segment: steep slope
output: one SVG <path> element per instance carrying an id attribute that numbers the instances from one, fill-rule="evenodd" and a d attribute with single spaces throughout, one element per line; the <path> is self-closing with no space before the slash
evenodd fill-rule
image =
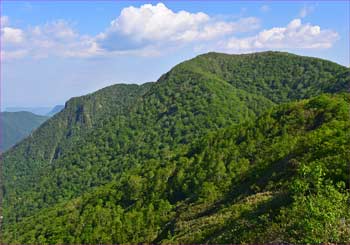
<path id="1" fill-rule="evenodd" d="M 185 243 L 224 243 L 291 242 L 296 243 L 349 242 L 350 233 L 349 224 L 350 220 L 348 200 L 350 196 L 345 189 L 348 178 L 350 121 L 348 116 L 350 97 L 348 93 L 335 96 L 322 96 L 309 100 L 283 105 L 262 115 L 255 123 L 251 122 L 221 130 L 205 137 L 187 151 L 169 160 L 166 165 L 157 165 L 153 160 L 145 161 L 142 166 L 136 166 L 124 172 L 121 177 L 86 193 L 82 196 L 40 211 L 34 216 L 26 218 L 5 230 L 5 241 L 51 243 L 124 243 L 128 242 Z M 9 232 L 16 229 L 17 233 Z"/>
<path id="2" fill-rule="evenodd" d="M 1 134 L 0 149 L 0 153 L 5 151 L 26 137 L 35 129 L 41 125 L 48 117 L 36 115 L 29 112 L 22 111 L 20 112 L 1 112 L 0 115 Z"/>
<path id="3" fill-rule="evenodd" d="M 209 184 L 202 187 L 200 182 L 182 184 L 175 182 L 173 188 L 167 188 L 167 184 L 176 169 L 176 165 L 188 164 L 186 157 L 193 148 L 193 144 L 213 131 L 251 121 L 268 109 L 281 102 L 310 97 L 325 92 L 339 92 L 347 90 L 349 86 L 349 69 L 327 61 L 281 53 L 266 52 L 254 55 L 231 56 L 220 54 L 207 54 L 181 64 L 175 67 L 156 82 L 140 86 L 134 85 L 116 85 L 87 96 L 73 99 L 67 103 L 65 109 L 49 120 L 29 138 L 5 154 L 2 158 L 3 223 L 5 241 L 18 242 L 53 242 L 68 243 L 127 242 L 132 242 L 166 240 L 169 230 L 163 229 L 181 203 L 202 191 L 202 195 L 216 188 Z M 112 211 L 122 215 L 117 218 L 128 226 L 115 229 L 115 236 L 93 228 L 114 220 L 109 214 L 101 214 L 106 196 L 111 196 L 109 203 Z M 56 222 L 49 226 L 50 232 L 38 236 L 43 227 L 34 228 L 31 223 L 34 217 L 40 217 L 42 223 L 48 217 L 57 217 Z M 66 211 L 79 212 L 72 216 L 75 220 L 69 232 L 59 225 L 66 221 Z M 92 201 L 84 216 L 78 211 L 87 199 Z M 303 95 L 294 93 L 293 83 L 303 84 Z M 203 177 L 208 175 L 222 179 L 214 170 L 208 172 L 204 170 L 198 173 Z M 84 219 L 89 217 L 95 223 L 89 223 Z M 263 69 L 277 67 L 273 72 Z M 224 169 L 221 163 L 217 170 Z M 299 71 L 301 67 L 306 67 L 304 71 Z M 221 197 L 214 195 L 214 200 Z M 75 236 L 81 240 L 73 240 Z M 198 238 L 192 241 L 202 241 Z"/>
<path id="4" fill-rule="evenodd" d="M 226 126 L 246 120 L 254 116 L 256 112 L 247 106 L 260 104 L 260 110 L 273 106 L 271 102 L 265 98 L 247 94 L 243 91 L 237 90 L 224 81 L 213 79 L 190 73 L 171 73 L 166 83 L 160 82 L 151 86 L 143 96 L 136 99 L 134 104 L 126 104 L 125 108 L 114 108 L 114 117 L 111 110 L 104 117 L 102 121 L 98 114 L 89 113 L 89 106 L 86 102 L 82 105 L 68 102 L 76 111 L 72 112 L 67 108 L 50 120 L 39 129 L 28 142 L 24 141 L 21 146 L 12 153 L 4 156 L 4 164 L 11 162 L 16 164 L 4 166 L 3 172 L 6 180 L 4 206 L 10 205 L 8 209 L 4 211 L 4 216 L 11 215 L 11 220 L 15 219 L 16 212 L 21 216 L 29 215 L 39 209 L 76 196 L 91 188 L 107 183 L 113 179 L 118 178 L 119 174 L 126 169 L 136 165 L 142 165 L 143 160 L 152 159 L 158 162 L 170 157 L 185 148 L 198 137 L 213 129 Z M 63 124 L 64 117 L 69 121 L 73 121 L 76 125 Z M 98 101 L 95 94 L 91 94 L 91 101 Z M 104 90 L 112 93 L 116 89 L 112 87 Z M 90 118 L 94 118 L 99 124 L 94 126 Z M 21 195 L 22 199 L 15 198 L 14 191 Z M 67 131 L 58 135 L 61 128 Z M 6 178 L 16 176 L 16 181 Z M 140 91 L 148 84 L 139 87 Z M 45 137 L 38 141 L 36 137 Z M 58 130 L 51 130 L 59 125 Z M 63 112 L 69 115 L 62 117 Z M 111 96 L 103 96 L 107 100 Z M 126 93 L 123 98 L 129 98 Z M 40 144 L 46 141 L 47 145 Z M 79 100 L 87 100 L 83 97 Z"/>
<path id="5" fill-rule="evenodd" d="M 342 94 L 335 96 L 323 95 L 315 98 L 281 106 L 265 114 L 254 123 L 250 122 L 246 125 L 223 130 L 213 134 L 202 140 L 187 156 L 191 164 L 184 165 L 181 176 L 174 176 L 175 193 L 195 194 L 197 202 L 193 202 L 177 214 L 170 229 L 172 235 L 162 242 L 182 242 L 237 243 L 322 243 L 349 242 L 350 236 L 349 174 L 350 154 L 350 94 Z M 190 192 L 183 187 L 191 186 Z"/>
<path id="6" fill-rule="evenodd" d="M 37 130 L 30 136 L 17 145 L 2 156 L 2 182 L 4 182 L 2 190 L 4 194 L 3 207 L 8 204 L 12 207 L 7 210 L 13 217 L 20 216 L 15 210 L 19 209 L 23 205 L 28 210 L 33 210 L 40 207 L 34 196 L 29 197 L 32 193 L 29 191 L 38 188 L 38 181 L 49 174 L 53 166 L 53 161 L 57 159 L 72 147 L 76 145 L 76 141 L 81 140 L 84 142 L 84 136 L 102 126 L 111 117 L 119 113 L 121 114 L 126 113 L 126 108 L 141 94 L 148 90 L 149 84 L 144 84 L 143 86 L 133 85 L 125 85 L 121 84 L 102 89 L 94 94 L 72 99 L 66 103 L 65 109 L 48 120 Z M 18 199 L 14 193 L 21 193 L 22 199 Z M 4 208 L 4 215 L 6 215 L 6 208 Z M 29 203 L 24 203 L 23 199 L 27 201 Z"/>

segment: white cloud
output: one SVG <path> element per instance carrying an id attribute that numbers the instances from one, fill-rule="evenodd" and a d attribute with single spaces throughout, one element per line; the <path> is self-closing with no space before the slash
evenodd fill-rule
<path id="1" fill-rule="evenodd" d="M 331 30 L 321 30 L 319 25 L 303 24 L 300 19 L 294 19 L 285 27 L 276 27 L 266 30 L 260 32 L 254 36 L 242 38 L 232 38 L 227 41 L 220 42 L 219 47 L 224 50 L 234 52 L 248 52 L 265 49 L 323 49 L 330 48 L 339 37 L 338 33 Z"/>
<path id="2" fill-rule="evenodd" d="M 9 44 L 18 44 L 24 41 L 24 34 L 22 30 L 17 28 L 5 27 L 4 26 L 1 30 L 1 37 L 4 44 L 4 45 Z"/>
<path id="3" fill-rule="evenodd" d="M 84 36 L 77 33 L 68 22 L 61 20 L 55 20 L 57 21 L 49 22 L 40 26 L 31 27 L 25 30 L 11 27 L 5 27 L 1 28 L 1 36 L 3 45 L 2 56 L 5 60 L 17 59 L 25 57 L 40 58 L 45 58 L 50 56 L 63 57 L 86 57 L 98 55 L 99 50 L 93 38 L 88 36 Z"/>
<path id="4" fill-rule="evenodd" d="M 312 13 L 314 11 L 314 7 L 312 6 L 304 6 L 299 12 L 299 16 L 300 18 L 304 18 L 308 15 Z"/>
<path id="5" fill-rule="evenodd" d="M 161 55 L 168 52 L 173 52 L 185 46 L 197 51 L 207 51 L 218 50 L 228 52 L 247 52 L 271 49 L 321 49 L 330 48 L 338 38 L 338 34 L 334 31 L 321 29 L 318 25 L 305 24 L 299 19 L 294 19 L 284 27 L 276 27 L 261 31 L 253 36 L 246 33 L 259 29 L 260 23 L 259 19 L 252 17 L 243 18 L 233 21 L 218 19 L 201 12 L 193 13 L 185 11 L 174 12 L 161 3 L 155 5 L 147 4 L 137 7 L 130 7 L 124 8 L 116 19 L 112 20 L 109 26 L 102 32 L 95 36 L 83 35 L 76 31 L 72 24 L 63 20 L 58 20 L 25 29 L 18 28 L 11 26 L 7 16 L 2 16 L 1 36 L 3 44 L 2 56 L 6 59 L 17 59 L 25 57 L 38 58 L 53 57 L 78 57 L 83 58 L 100 56 L 107 57 L 126 54 L 130 55 L 149 56 Z M 264 5 L 262 9 L 268 10 Z"/>
<path id="6" fill-rule="evenodd" d="M 78 35 L 72 28 L 69 23 L 63 20 L 58 20 L 48 23 L 47 23 L 43 26 L 37 26 L 31 30 L 33 36 L 42 37 L 49 39 L 62 40 L 71 39 L 77 37 Z"/>
<path id="7" fill-rule="evenodd" d="M 240 32 L 249 31 L 255 29 L 259 26 L 259 20 L 253 17 L 242 19 L 235 22 L 220 21 L 213 18 L 202 12 L 192 13 L 185 11 L 174 12 L 161 3 L 156 4 L 158 5 L 146 4 L 138 8 L 131 7 L 124 8 L 118 18 L 112 21 L 110 27 L 103 33 L 98 36 L 97 40 L 101 47 L 107 50 L 129 50 L 141 48 L 151 45 L 157 45 L 186 44 L 196 42 L 211 40 L 222 37 L 235 32 Z"/>
<path id="8" fill-rule="evenodd" d="M 71 25 L 67 22 L 63 20 L 57 20 L 46 24 L 42 26 L 37 26 L 28 30 L 28 31 L 33 48 L 31 50 L 34 57 L 47 57 L 51 55 L 58 56 L 67 57 L 87 57 L 97 55 L 98 51 L 97 45 L 92 37 L 88 36 L 81 35 L 75 31 Z"/>
<path id="9" fill-rule="evenodd" d="M 51 56 L 72 57 L 109 56 L 124 54 L 152 56 L 160 54 L 166 50 L 171 50 L 190 44 L 194 45 L 203 42 L 217 40 L 220 38 L 225 38 L 235 33 L 256 30 L 260 23 L 258 19 L 254 17 L 241 18 L 236 21 L 224 21 L 216 19 L 202 12 L 192 13 L 185 11 L 174 12 L 161 3 L 155 5 L 149 4 L 145 4 L 139 7 L 128 7 L 123 9 L 118 17 L 111 22 L 109 27 L 103 32 L 94 37 L 92 36 L 82 35 L 75 30 L 71 24 L 63 20 L 58 20 L 41 25 L 28 28 L 24 30 L 17 28 L 7 26 L 2 28 L 2 40 L 5 44 L 6 57 L 17 58 L 25 56 L 13 54 L 24 54 L 29 57 L 42 58 Z M 8 24 L 8 17 L 2 19 Z"/>

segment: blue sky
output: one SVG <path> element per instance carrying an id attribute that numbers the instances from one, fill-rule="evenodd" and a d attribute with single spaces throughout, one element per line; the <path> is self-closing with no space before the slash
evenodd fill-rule
<path id="1" fill-rule="evenodd" d="M 349 67 L 349 1 L 285 2 L 189 1 L 143 2 L 139 1 L 103 2 L 79 2 L 57 1 L 17 2 L 1 1 L 1 10 L 2 72 L 1 70 L 2 108 L 13 106 L 35 107 L 62 104 L 71 97 L 82 95 L 115 83 L 142 83 L 156 80 L 164 73 L 179 62 L 209 51 L 232 53 L 245 53 L 268 50 L 279 50 L 328 59 Z"/>

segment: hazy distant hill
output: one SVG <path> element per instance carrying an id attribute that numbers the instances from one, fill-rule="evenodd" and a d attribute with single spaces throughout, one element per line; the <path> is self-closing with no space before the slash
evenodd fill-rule
<path id="1" fill-rule="evenodd" d="M 1 138 L 0 147 L 0 151 L 2 152 L 8 149 L 27 136 L 35 129 L 41 125 L 48 117 L 36 115 L 30 112 L 23 111 L 21 112 L 1 112 L 0 115 Z"/>
<path id="2" fill-rule="evenodd" d="M 6 107 L 4 111 L 9 112 L 18 112 L 25 111 L 30 112 L 37 115 L 48 116 L 52 116 L 60 111 L 64 108 L 64 105 L 57 105 L 53 107 Z"/>
<path id="3" fill-rule="evenodd" d="M 48 120 L 30 136 L 2 155 L 3 227 L 3 243 L 95 244 L 126 243 L 350 243 L 349 175 L 350 149 L 349 93 L 350 83 L 350 69 L 329 61 L 279 52 L 263 52 L 240 55 L 209 53 L 181 63 L 159 78 L 158 82 L 139 85 L 117 84 L 85 96 L 70 99 L 63 110 Z"/>
<path id="4" fill-rule="evenodd" d="M 25 111 L 33 113 L 33 114 L 45 116 L 47 114 L 54 108 L 51 107 L 6 107 L 4 111 L 9 112 L 20 112 Z"/>

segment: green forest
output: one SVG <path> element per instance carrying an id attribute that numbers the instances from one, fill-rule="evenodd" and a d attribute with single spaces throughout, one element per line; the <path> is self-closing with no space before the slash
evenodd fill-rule
<path id="1" fill-rule="evenodd" d="M 54 244 L 169 243 L 173 244 L 188 243 L 350 243 L 350 69 L 330 61 L 280 52 L 263 52 L 239 55 L 212 53 L 201 55 L 177 65 L 156 81 L 140 85 L 117 84 L 87 95 L 70 99 L 64 109 L 45 122 L 28 137 L 1 155 L 1 243 L 21 244 L 26 243 Z"/>

